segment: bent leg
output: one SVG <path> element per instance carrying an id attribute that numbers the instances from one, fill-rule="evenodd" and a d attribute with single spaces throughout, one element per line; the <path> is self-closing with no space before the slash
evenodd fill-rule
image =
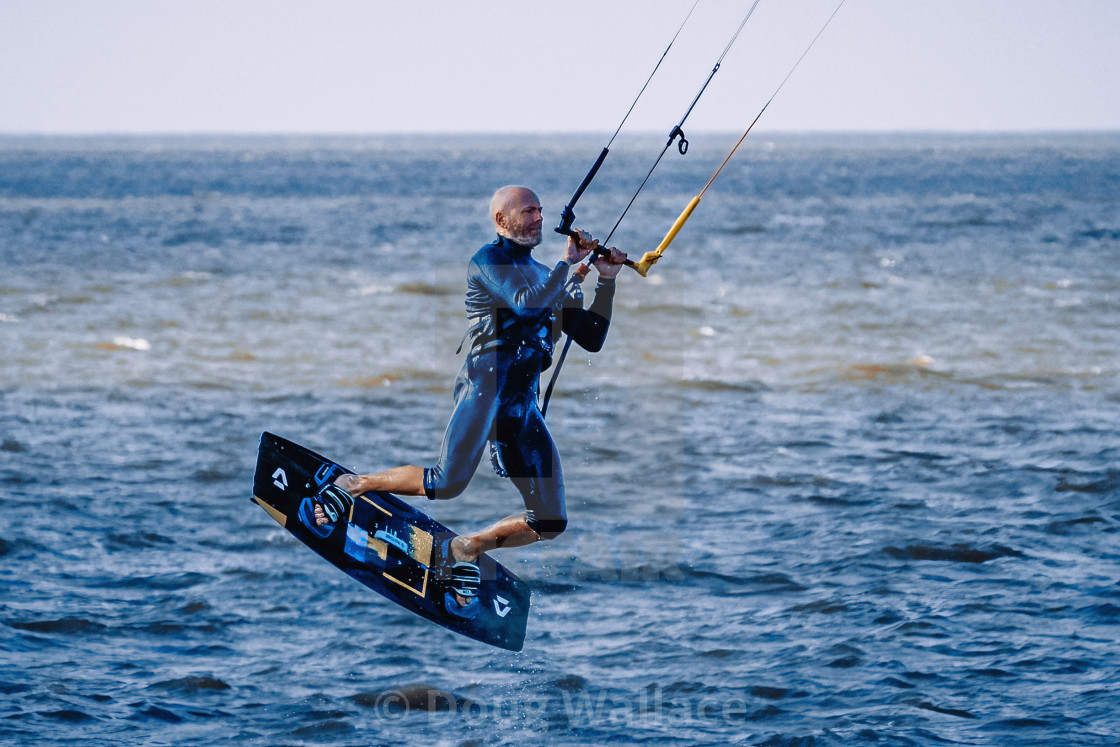
<path id="1" fill-rule="evenodd" d="M 567 523 L 563 477 L 559 453 L 539 411 L 535 406 L 529 410 L 516 437 L 509 439 L 503 453 L 511 479 L 521 494 L 526 508 L 524 519 L 526 525 L 539 540 L 554 539 L 566 529 Z"/>
<path id="2" fill-rule="evenodd" d="M 480 531 L 457 537 L 452 543 L 451 550 L 456 561 L 475 561 L 481 554 L 495 549 L 509 547 L 519 547 L 531 544 L 540 540 L 540 535 L 528 525 L 526 513 L 509 516 Z"/>
<path id="3" fill-rule="evenodd" d="M 474 561 L 480 554 L 500 548 L 525 546 L 539 541 L 554 539 L 565 530 L 567 523 L 564 496 L 564 486 L 560 458 L 554 442 L 533 399 L 527 399 L 521 408 L 507 406 L 506 415 L 497 421 L 497 431 L 502 444 L 502 456 L 511 478 L 524 500 L 526 511 L 505 518 L 480 531 L 456 538 L 451 548 L 456 560 Z"/>
<path id="4" fill-rule="evenodd" d="M 492 355 L 469 358 L 456 383 L 456 404 L 444 433 L 439 457 L 433 466 L 422 471 L 422 493 L 430 499 L 448 499 L 459 495 L 466 489 L 481 460 L 492 428 L 497 405 L 496 376 L 489 365 Z M 482 372 L 483 367 L 490 369 Z"/>
<path id="5" fill-rule="evenodd" d="M 493 420 L 496 407 L 496 376 L 480 375 L 479 369 L 483 364 L 476 358 L 470 357 L 458 376 L 455 385 L 455 406 L 444 434 L 440 454 L 436 464 L 429 468 L 412 465 L 397 467 L 373 474 L 363 475 L 342 475 L 335 483 L 355 496 L 370 491 L 380 491 L 410 496 L 426 496 L 430 498 L 451 498 L 463 493 L 481 460 Z"/>
<path id="6" fill-rule="evenodd" d="M 336 479 L 335 483 L 351 494 L 356 496 L 366 492 L 378 491 L 411 496 L 420 496 L 425 494 L 423 468 L 413 465 L 407 465 L 390 469 L 376 474 L 362 475 L 345 474 Z"/>

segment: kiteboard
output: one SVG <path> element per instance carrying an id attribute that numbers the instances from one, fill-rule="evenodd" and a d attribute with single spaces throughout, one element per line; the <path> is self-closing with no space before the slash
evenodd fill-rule
<path id="1" fill-rule="evenodd" d="M 507 650 L 522 650 L 530 602 L 529 585 L 487 555 L 478 558 L 482 581 L 476 601 L 464 607 L 455 600 L 441 571 L 445 542 L 457 534 L 394 495 L 383 492 L 368 492 L 356 498 L 347 515 L 322 527 L 316 524 L 309 499 L 348 470 L 300 445 L 266 432 L 261 438 L 254 478 L 254 501 L 301 542 L 359 582 L 414 613 L 464 636 Z"/>

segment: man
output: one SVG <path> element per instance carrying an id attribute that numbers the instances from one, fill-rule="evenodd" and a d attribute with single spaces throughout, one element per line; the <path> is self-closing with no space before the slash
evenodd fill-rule
<path id="1" fill-rule="evenodd" d="M 457 604 L 466 607 L 477 594 L 480 576 L 476 561 L 480 554 L 501 547 L 516 547 L 557 537 L 567 526 L 560 458 L 537 404 L 540 373 L 551 365 L 554 344 L 563 330 L 590 353 L 600 351 L 608 331 L 617 275 L 627 256 L 615 248 L 593 261 L 599 277 L 590 309 L 583 309 L 581 296 L 567 294 L 568 269 L 597 249 L 599 243 L 583 232 L 569 238 L 559 261 L 551 268 L 531 258 L 531 251 L 542 241 L 542 217 L 539 197 L 526 187 L 508 186 L 496 190 L 489 209 L 499 238 L 479 250 L 469 263 L 466 301 L 470 350 L 455 383 L 455 404 L 436 464 L 430 468 L 408 465 L 369 475 L 342 475 L 335 483 L 347 492 L 326 490 L 315 507 L 316 521 L 323 526 L 344 512 L 347 501 L 369 490 L 446 500 L 463 493 L 482 459 L 488 440 L 496 446 L 502 464 L 521 494 L 527 510 L 509 516 L 480 531 L 459 537 L 440 548 L 442 565 L 449 569 Z"/>

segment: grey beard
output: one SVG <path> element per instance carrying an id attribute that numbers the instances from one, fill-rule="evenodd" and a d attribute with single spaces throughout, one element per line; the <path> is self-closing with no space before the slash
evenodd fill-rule
<path id="1" fill-rule="evenodd" d="M 529 234 L 510 234 L 507 238 L 523 246 L 531 248 L 538 246 L 542 242 L 543 232 L 537 232 Z"/>

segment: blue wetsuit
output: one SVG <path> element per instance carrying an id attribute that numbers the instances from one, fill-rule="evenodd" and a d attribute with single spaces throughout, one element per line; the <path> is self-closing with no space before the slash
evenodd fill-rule
<path id="1" fill-rule="evenodd" d="M 444 435 L 440 456 L 434 466 L 423 470 L 426 495 L 433 499 L 453 498 L 463 492 L 480 463 L 488 439 L 497 443 L 507 472 L 524 499 L 529 526 L 545 540 L 563 532 L 567 524 L 560 459 L 538 406 L 539 376 L 551 363 L 555 342 L 563 331 L 588 352 L 600 351 L 609 327 L 615 287 L 614 279 L 599 279 L 591 307 L 584 310 L 581 296 L 569 296 L 565 289 L 568 265 L 560 261 L 551 269 L 531 257 L 531 249 L 501 237 L 477 251 L 469 264 L 466 306 L 471 326 L 467 334 L 471 347 L 454 386 L 455 408 Z"/>

